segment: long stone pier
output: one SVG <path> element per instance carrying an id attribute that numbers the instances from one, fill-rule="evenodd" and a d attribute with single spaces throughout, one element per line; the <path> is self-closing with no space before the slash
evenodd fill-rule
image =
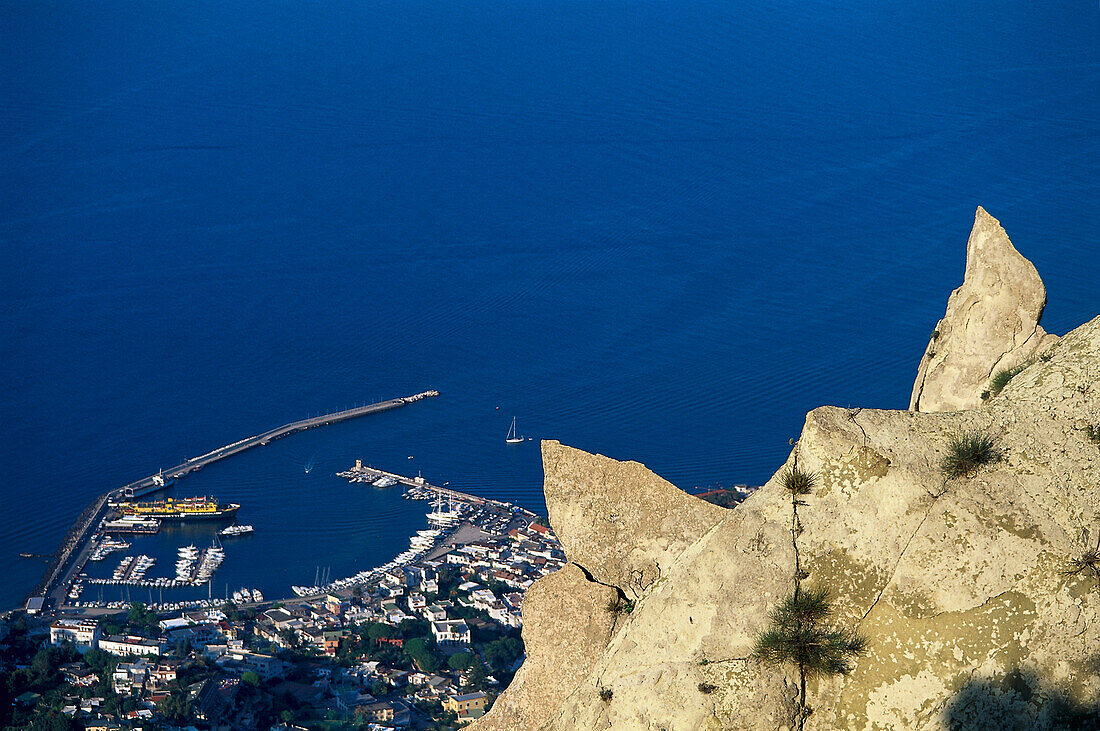
<path id="1" fill-rule="evenodd" d="M 88 541 L 105 515 L 110 502 L 142 496 L 162 489 L 175 480 L 212 463 L 256 446 L 265 445 L 275 440 L 293 433 L 407 405 L 425 398 L 439 396 L 439 391 L 430 390 L 409 396 L 357 407 L 292 422 L 219 448 L 170 468 L 112 490 L 98 497 L 82 512 L 66 535 L 39 582 L 32 591 L 28 599 L 36 597 L 63 598 L 71 574 L 83 565 Z"/>
<path id="2" fill-rule="evenodd" d="M 461 502 L 473 504 L 495 509 L 504 512 L 509 512 L 516 507 L 507 502 L 478 496 L 429 483 L 420 476 L 410 477 L 362 464 L 362 460 L 357 460 L 356 465 L 345 471 L 337 473 L 337 476 L 343 477 L 356 481 L 356 477 L 366 477 L 369 481 L 382 477 L 388 477 L 400 484 Z M 517 508 L 522 512 L 534 517 L 534 513 L 523 508 Z"/>

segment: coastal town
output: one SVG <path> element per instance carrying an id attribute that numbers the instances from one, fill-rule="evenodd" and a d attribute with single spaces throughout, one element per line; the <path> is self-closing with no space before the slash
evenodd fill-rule
<path id="1" fill-rule="evenodd" d="M 297 598 L 263 602 L 253 595 L 165 611 L 168 605 L 79 602 L 54 608 L 30 605 L 0 621 L 1 694 L 0 727 L 67 729 L 175 728 L 218 729 L 453 729 L 483 715 L 523 662 L 521 606 L 524 593 L 537 579 L 561 567 L 566 559 L 553 533 L 537 515 L 511 504 L 430 486 L 421 479 L 383 473 L 359 463 L 339 476 L 387 488 L 403 482 L 407 498 L 429 501 L 428 527 L 410 538 L 410 548 L 379 568 L 315 586 L 293 586 Z"/>

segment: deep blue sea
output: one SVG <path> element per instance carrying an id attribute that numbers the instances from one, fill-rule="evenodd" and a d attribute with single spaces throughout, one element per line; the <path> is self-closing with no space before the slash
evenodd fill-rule
<path id="1" fill-rule="evenodd" d="M 1100 8 L 1097 3 L 606 1 L 321 2 L 0 2 L 0 608 L 18 605 L 44 568 L 18 552 L 51 553 L 79 510 L 98 493 L 200 453 L 308 414 L 438 388 L 441 398 L 287 438 L 206 468 L 174 488 L 179 495 L 211 493 L 243 504 L 239 517 L 258 531 L 232 543 L 213 590 L 246 584 L 278 597 L 327 566 L 336 577 L 387 561 L 423 523 L 424 505 L 334 477 L 355 459 L 543 510 L 538 442 L 504 445 L 513 415 L 521 433 L 643 463 L 683 488 L 763 482 L 783 460 L 807 410 L 822 404 L 906 408 L 919 357 L 952 289 L 961 283 L 967 238 L 977 204 L 998 217 L 1049 287 L 1045 327 L 1061 334 L 1100 312 L 1100 247 L 1095 228 L 1100 187 Z M 179 543 L 207 541 L 211 529 L 193 528 L 134 544 L 169 558 Z"/>

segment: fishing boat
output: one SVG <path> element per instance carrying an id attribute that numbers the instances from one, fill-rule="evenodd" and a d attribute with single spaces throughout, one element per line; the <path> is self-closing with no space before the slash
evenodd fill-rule
<path id="1" fill-rule="evenodd" d="M 506 443 L 512 444 L 524 442 L 523 437 L 518 436 L 516 432 L 516 419 L 514 416 L 510 428 L 506 437 Z"/>

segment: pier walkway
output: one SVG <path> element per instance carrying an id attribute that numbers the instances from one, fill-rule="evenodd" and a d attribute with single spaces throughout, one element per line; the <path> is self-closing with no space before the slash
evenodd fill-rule
<path id="1" fill-rule="evenodd" d="M 416 488 L 458 501 L 482 506 L 510 513 L 514 508 L 534 518 L 536 514 L 507 502 L 490 499 L 430 484 L 421 477 L 409 477 L 364 465 L 359 462 L 349 470 L 337 474 L 342 477 L 349 477 L 357 475 L 364 475 L 372 480 L 383 476 L 388 477 L 403 485 Z"/>
<path id="2" fill-rule="evenodd" d="M 299 420 L 219 448 L 198 457 L 192 458 L 176 466 L 122 486 L 101 495 L 82 512 L 66 535 L 40 581 L 29 596 L 64 600 L 65 589 L 71 577 L 83 564 L 88 551 L 88 541 L 105 515 L 111 502 L 143 496 L 162 489 L 172 482 L 207 465 L 256 446 L 260 446 L 293 433 L 403 406 L 427 398 L 438 396 L 438 391 L 430 390 L 410 396 L 380 402 Z"/>

